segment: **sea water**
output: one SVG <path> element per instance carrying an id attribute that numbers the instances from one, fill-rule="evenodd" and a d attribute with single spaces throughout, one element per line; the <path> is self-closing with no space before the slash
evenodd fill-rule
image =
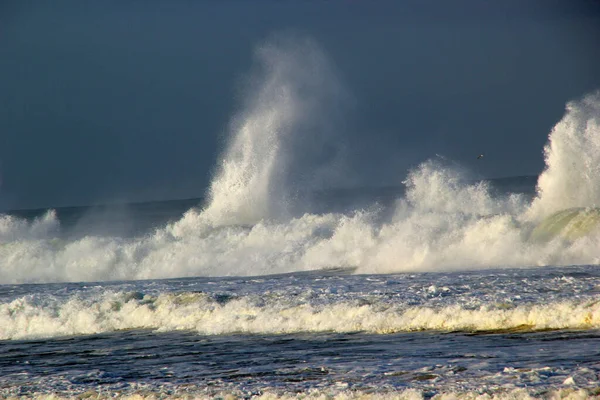
<path id="1" fill-rule="evenodd" d="M 0 388 L 2 395 L 39 396 L 52 393 L 67 397 L 91 392 L 106 397 L 137 394 L 144 396 L 249 396 L 417 397 L 453 393 L 459 396 L 486 394 L 504 396 L 548 395 L 553 389 L 568 393 L 573 389 L 595 393 L 600 365 L 597 343 L 600 336 L 600 273 L 596 267 L 552 267 L 469 272 L 356 275 L 336 271 L 239 278 L 196 278 L 100 283 L 9 285 L 2 286 L 0 319 Z"/>
<path id="2" fill-rule="evenodd" d="M 229 139 L 205 199 L 109 206 L 16 211 L 0 216 L 0 395 L 45 398 L 183 397 L 302 398 L 583 398 L 598 395 L 600 316 L 600 233 L 589 223 L 580 235 L 567 235 L 559 228 L 540 233 L 557 212 L 581 209 L 584 214 L 600 206 L 600 95 L 594 92 L 567 104 L 565 116 L 550 133 L 545 151 L 546 169 L 539 177 L 515 177 L 498 180 L 479 179 L 445 158 L 435 155 L 409 171 L 400 185 L 386 188 L 344 187 L 342 153 L 322 154 L 322 149 L 344 141 L 331 122 L 339 117 L 344 91 L 326 57 L 313 41 L 272 40 L 257 50 L 257 67 L 240 113 L 232 120 Z"/>

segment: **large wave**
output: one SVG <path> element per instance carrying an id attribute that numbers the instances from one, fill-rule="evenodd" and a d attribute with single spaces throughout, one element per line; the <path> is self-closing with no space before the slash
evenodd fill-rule
<path id="1" fill-rule="evenodd" d="M 538 197 L 534 200 L 528 213 L 533 218 L 545 217 L 554 212 L 568 208 L 577 207 L 595 207 L 600 206 L 600 91 L 586 95 L 582 100 L 569 102 L 566 107 L 567 111 L 562 120 L 553 128 L 547 144 L 544 149 L 546 165 L 546 169 L 540 176 L 538 182 Z"/>
<path id="2" fill-rule="evenodd" d="M 317 188 L 337 173 L 338 153 L 328 157 L 325 150 L 341 139 L 333 124 L 343 106 L 345 93 L 325 55 L 313 41 L 287 39 L 270 41 L 257 51 L 257 71 L 250 80 L 242 110 L 232 123 L 231 134 L 209 190 L 209 199 L 205 207 L 191 209 L 179 220 L 142 237 L 89 236 L 71 240 L 59 240 L 60 222 L 52 211 L 33 222 L 6 216 L 0 217 L 0 283 L 121 280 L 191 276 L 257 275 L 338 267 L 355 267 L 358 273 L 371 273 L 599 263 L 600 236 L 594 230 L 572 241 L 558 235 L 543 241 L 532 241 L 529 235 L 538 222 L 555 211 L 571 207 L 596 207 L 600 198 L 599 162 L 600 158 L 600 95 L 596 93 L 568 104 L 566 114 L 551 132 L 546 150 L 547 169 L 539 178 L 537 195 L 532 201 L 518 194 L 495 195 L 488 185 L 467 180 L 462 172 L 450 165 L 429 160 L 411 171 L 405 179 L 406 193 L 391 210 L 384 210 L 378 205 L 342 213 L 298 213 L 299 189 Z"/>

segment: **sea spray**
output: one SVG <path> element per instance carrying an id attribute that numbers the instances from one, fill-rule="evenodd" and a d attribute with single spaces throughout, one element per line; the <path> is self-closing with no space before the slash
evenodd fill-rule
<path id="1" fill-rule="evenodd" d="M 213 225 L 252 224 L 266 218 L 288 217 L 295 193 L 300 189 L 305 192 L 315 188 L 319 175 L 328 170 L 324 165 L 330 165 L 336 153 L 322 154 L 324 148 L 332 149 L 331 143 L 341 146 L 341 141 L 334 138 L 339 135 L 332 126 L 344 96 L 343 91 L 326 56 L 313 41 L 286 36 L 273 38 L 258 48 L 255 55 L 257 67 L 249 82 L 242 110 L 231 122 L 231 136 L 219 164 L 208 194 L 208 203 L 201 216 Z"/>
<path id="2" fill-rule="evenodd" d="M 545 241 L 531 240 L 531 232 L 548 213 L 570 207 L 595 207 L 600 197 L 600 187 L 597 182 L 600 160 L 599 93 L 591 94 L 581 101 L 569 103 L 564 117 L 551 132 L 546 150 L 547 167 L 538 184 L 538 194 L 531 205 L 523 195 L 495 195 L 486 184 L 472 181 L 454 166 L 428 160 L 408 173 L 405 180 L 406 194 L 392 209 L 383 210 L 381 206 L 361 207 L 348 211 L 295 213 L 293 205 L 297 191 L 315 189 L 333 160 L 322 153 L 342 134 L 333 128 L 343 91 L 323 53 L 312 41 L 270 41 L 257 51 L 258 71 L 251 80 L 242 111 L 232 122 L 231 137 L 211 186 L 209 200 L 205 207 L 191 209 L 180 219 L 139 237 L 128 238 L 92 235 L 70 239 L 60 238 L 60 223 L 53 211 L 33 222 L 6 216 L 0 218 L 0 283 L 125 280 L 204 276 L 262 275 L 337 267 L 353 267 L 360 273 L 382 273 L 416 271 L 435 271 L 600 263 L 600 235 L 595 231 L 572 239 L 553 234 Z"/>
<path id="3" fill-rule="evenodd" d="M 483 216 L 502 213 L 509 213 L 514 214 L 520 210 L 522 200 L 520 196 L 510 195 L 506 198 L 492 196 L 488 182 L 470 180 L 466 172 L 454 165 L 433 160 L 429 160 L 410 171 L 407 178 L 404 182 L 406 186 L 406 199 L 413 208 L 423 211 L 428 210 L 438 212 L 467 214 L 477 216 Z"/>
<path id="4" fill-rule="evenodd" d="M 58 234 L 60 229 L 60 225 L 54 210 L 49 210 L 43 215 L 30 221 L 12 216 L 8 215 L 0 215 L 0 243 L 7 243 L 21 240 L 36 239 L 44 239 Z"/>
<path id="5" fill-rule="evenodd" d="M 534 200 L 528 213 L 529 218 L 538 220 L 560 210 L 575 207 L 595 207 L 600 206 L 600 91 L 586 95 L 581 101 L 572 101 L 567 104 L 565 116 L 555 126 L 549 136 L 548 142 L 544 149 L 546 168 L 539 178 L 537 187 L 538 195 Z"/>
<path id="6" fill-rule="evenodd" d="M 483 268 L 537 264 L 538 252 L 529 253 L 516 216 L 524 210 L 526 205 L 524 197 L 517 195 L 493 197 L 488 186 L 483 183 L 467 181 L 461 171 L 451 166 L 432 161 L 428 161 L 411 171 L 406 180 L 407 189 L 405 198 L 398 200 L 395 212 L 389 220 L 382 221 L 371 213 L 360 212 L 339 224 L 330 240 L 319 243 L 306 254 L 310 264 L 319 265 L 318 260 L 327 260 L 325 264 L 357 265 L 359 273 L 384 273 L 410 271 L 424 271 Z"/>

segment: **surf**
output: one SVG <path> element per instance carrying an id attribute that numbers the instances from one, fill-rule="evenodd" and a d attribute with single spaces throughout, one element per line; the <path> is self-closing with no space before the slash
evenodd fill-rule
<path id="1" fill-rule="evenodd" d="M 336 116 L 345 105 L 345 90 L 335 74 L 331 62 L 320 47 L 310 39 L 284 35 L 270 38 L 255 51 L 255 69 L 250 75 L 241 112 L 232 119 L 229 138 L 208 191 L 208 200 L 200 215 L 211 225 L 252 224 L 262 220 L 290 216 L 299 192 L 305 193 L 320 188 L 325 174 L 331 175 L 336 154 L 342 146 L 343 138 L 334 128 Z M 329 149 L 329 154 L 322 154 L 325 148 Z"/>
<path id="2" fill-rule="evenodd" d="M 421 296 L 418 291 L 399 301 L 380 294 L 330 295 L 326 290 L 305 288 L 306 294 L 298 295 L 293 287 L 260 293 L 235 293 L 198 291 L 149 293 L 138 291 L 115 291 L 108 288 L 100 294 L 86 288 L 77 288 L 77 293 L 68 296 L 26 295 L 0 305 L 0 340 L 20 340 L 107 333 L 125 330 L 178 331 L 193 331 L 203 335 L 321 333 L 335 332 L 342 333 L 361 332 L 375 334 L 422 331 L 497 333 L 573 329 L 600 329 L 600 312 L 597 299 L 586 297 L 585 293 L 573 300 L 552 299 L 539 303 L 529 303 L 519 300 L 499 302 L 478 299 L 473 305 L 461 299 L 456 286 L 438 288 L 434 286 L 422 289 L 427 296 Z M 437 291 L 447 292 L 449 297 L 446 302 L 435 301 Z M 415 295 L 422 300 L 418 304 L 410 304 Z M 265 282 L 265 277 L 254 282 L 259 285 Z M 332 284 L 335 288 L 342 280 L 338 279 Z M 409 287 L 401 287 L 405 291 L 416 290 Z M 322 298 L 310 295 L 316 291 Z"/>
<path id="3" fill-rule="evenodd" d="M 533 230 L 531 234 L 531 240 L 538 242 L 551 240 L 555 238 L 561 238 L 572 242 L 592 234 L 597 233 L 600 220 L 600 208 L 586 208 L 576 207 L 559 211 L 542 220 Z"/>
<path id="4" fill-rule="evenodd" d="M 488 182 L 474 179 L 472 174 L 454 162 L 434 157 L 411 169 L 402 181 L 404 191 L 394 199 L 316 212 L 306 194 L 344 183 L 343 132 L 335 124 L 342 119 L 348 95 L 323 49 L 310 39 L 285 37 L 268 40 L 256 49 L 255 67 L 248 77 L 239 108 L 232 121 L 204 203 L 188 209 L 180 218 L 133 237 L 92 233 L 65 238 L 61 221 L 53 210 L 33 220 L 6 215 L 0 218 L 0 284 L 25 283 L 154 279 L 201 276 L 243 276 L 280 274 L 336 268 L 351 269 L 360 274 L 464 270 L 600 263 L 600 236 L 595 228 L 600 197 L 600 94 L 596 92 L 567 103 L 565 115 L 550 132 L 545 150 L 546 169 L 539 177 L 534 198 L 514 190 L 498 192 Z"/>

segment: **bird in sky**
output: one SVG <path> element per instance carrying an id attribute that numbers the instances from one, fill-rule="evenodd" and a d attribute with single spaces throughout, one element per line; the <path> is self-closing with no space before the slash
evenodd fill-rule
<path id="1" fill-rule="evenodd" d="M 480 153 L 477 157 L 478 160 L 483 158 L 484 156 L 483 152 L 481 155 Z"/>

